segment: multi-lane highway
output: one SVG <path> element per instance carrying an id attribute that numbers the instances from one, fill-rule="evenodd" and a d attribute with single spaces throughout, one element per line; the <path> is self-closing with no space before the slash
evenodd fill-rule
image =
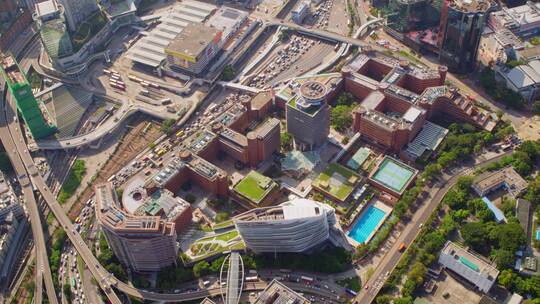
<path id="1" fill-rule="evenodd" d="M 418 235 L 423 225 L 435 210 L 446 194 L 456 183 L 460 177 L 472 173 L 473 168 L 486 165 L 490 163 L 498 161 L 505 156 L 512 153 L 508 152 L 483 161 L 473 165 L 464 167 L 456 173 L 450 176 L 443 176 L 443 181 L 432 189 L 433 194 L 430 200 L 416 212 L 412 218 L 402 231 L 400 235 L 383 259 L 378 265 L 370 279 L 364 285 L 369 287 L 360 291 L 355 300 L 355 304 L 371 304 L 388 278 L 387 274 L 392 272 L 397 265 L 402 254 L 399 249 L 401 243 L 409 245 L 413 242 Z"/>
<path id="2" fill-rule="evenodd" d="M 34 195 L 33 188 L 24 165 L 16 150 L 16 144 L 9 131 L 8 126 L 10 123 L 15 129 L 19 128 L 18 123 L 12 119 L 16 117 L 16 111 L 4 107 L 4 103 L 0 102 L 0 138 L 5 149 L 10 159 L 15 172 L 16 173 L 22 190 L 29 214 L 34 241 L 36 261 L 35 278 L 36 287 L 34 293 L 35 303 L 42 303 L 43 283 L 44 281 L 48 299 L 50 303 L 58 303 L 49 264 L 45 242 L 38 205 Z M 36 50 L 33 46 L 40 42 L 34 36 L 23 50 L 23 56 L 36 56 Z M 5 81 L 2 79 L 0 82 L 0 87 L 6 87 Z M 1 102 L 5 96 L 0 96 Z"/>
<path id="3" fill-rule="evenodd" d="M 44 280 L 48 298 L 50 303 L 58 303 L 47 256 L 46 248 L 39 210 L 27 172 L 16 150 L 14 141 L 9 132 L 5 118 L 8 116 L 14 116 L 13 112 L 0 105 L 3 115 L 0 115 L 0 139 L 10 159 L 15 172 L 16 172 L 25 200 L 30 219 L 35 248 L 36 259 L 35 278 L 36 287 L 34 293 L 35 303 L 41 303 L 43 290 L 43 280 Z M 17 125 L 16 121 L 10 123 Z"/>

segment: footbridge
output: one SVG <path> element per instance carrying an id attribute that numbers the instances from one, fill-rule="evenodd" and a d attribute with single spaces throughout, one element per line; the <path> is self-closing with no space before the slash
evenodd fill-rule
<path id="1" fill-rule="evenodd" d="M 224 304 L 238 304 L 242 293 L 244 280 L 244 267 L 242 258 L 238 252 L 231 252 L 231 254 L 225 258 L 220 271 L 220 279 L 219 277 L 221 294 Z"/>

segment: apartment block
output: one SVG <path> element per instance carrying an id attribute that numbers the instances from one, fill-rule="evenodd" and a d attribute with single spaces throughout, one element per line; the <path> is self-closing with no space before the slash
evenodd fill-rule
<path id="1" fill-rule="evenodd" d="M 151 272 L 160 270 L 162 268 L 175 264 L 177 260 L 178 248 L 176 240 L 177 236 L 174 222 L 167 221 L 158 216 L 136 215 L 125 212 L 119 205 L 112 183 L 103 183 L 95 186 L 96 206 L 96 215 L 99 223 L 112 250 L 121 263 L 137 272 Z"/>

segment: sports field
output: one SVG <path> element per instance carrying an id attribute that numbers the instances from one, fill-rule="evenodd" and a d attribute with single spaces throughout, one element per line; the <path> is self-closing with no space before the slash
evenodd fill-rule
<path id="1" fill-rule="evenodd" d="M 417 171 L 413 168 L 390 157 L 386 157 L 381 163 L 378 167 L 376 172 L 373 174 L 372 179 L 377 182 L 394 191 L 398 193 L 402 193 L 410 181 L 415 175 Z"/>

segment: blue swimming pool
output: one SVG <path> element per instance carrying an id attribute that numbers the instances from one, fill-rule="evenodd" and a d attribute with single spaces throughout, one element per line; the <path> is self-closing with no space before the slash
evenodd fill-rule
<path id="1" fill-rule="evenodd" d="M 386 215 L 384 211 L 372 205 L 365 210 L 361 216 L 357 221 L 347 235 L 359 243 L 365 243 Z"/>
<path id="2" fill-rule="evenodd" d="M 540 229 L 537 229 L 536 232 L 536 240 L 540 240 Z"/>

